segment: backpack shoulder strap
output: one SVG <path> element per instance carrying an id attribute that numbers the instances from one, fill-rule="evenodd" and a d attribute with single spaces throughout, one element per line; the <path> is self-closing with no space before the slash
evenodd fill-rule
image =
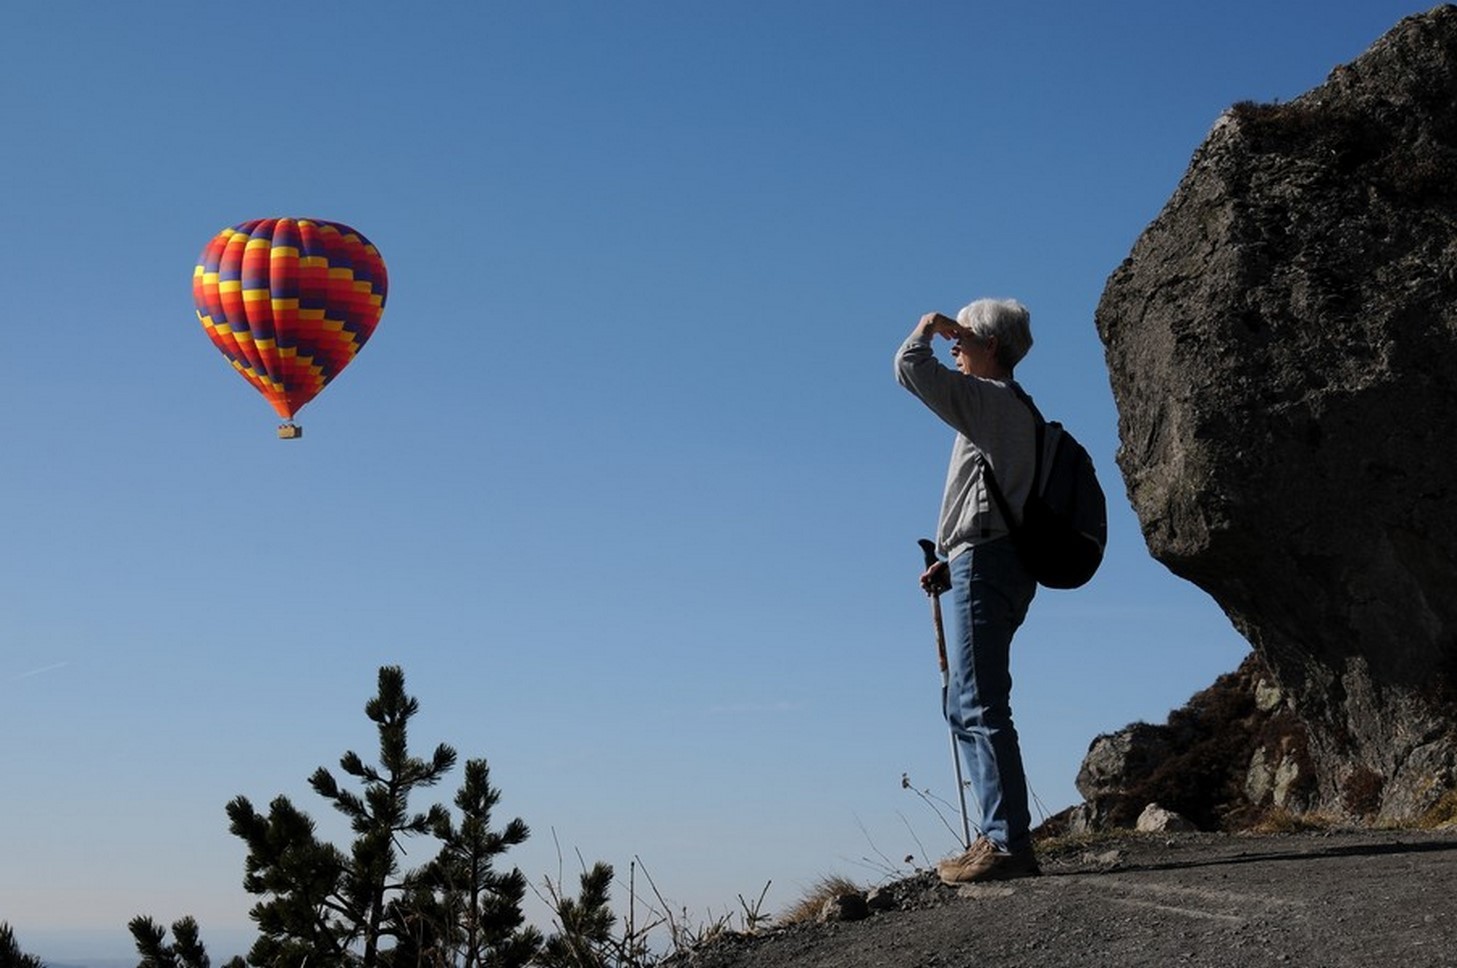
<path id="1" fill-rule="evenodd" d="M 979 454 L 979 459 L 982 466 L 984 484 L 989 492 L 1004 522 L 1009 530 L 1014 530 L 1019 520 L 1011 514 L 1008 503 L 997 482 L 990 465 L 983 456 Z"/>
<path id="2" fill-rule="evenodd" d="M 1031 411 L 1038 426 L 1039 434 L 1047 422 L 1042 415 L 1031 397 L 1014 379 L 1008 384 L 1019 399 Z"/>
<path id="3" fill-rule="evenodd" d="M 1046 428 L 1046 422 L 1030 396 L 1014 381 L 1009 381 L 1008 385 L 1031 412 L 1035 421 L 1034 466 L 1032 492 L 1036 493 L 1041 485 Z M 1014 529 L 1019 519 L 1010 513 L 1009 505 L 995 478 L 992 468 L 983 455 L 978 450 L 978 456 L 982 465 L 984 481 L 1004 521 L 1010 530 Z"/>

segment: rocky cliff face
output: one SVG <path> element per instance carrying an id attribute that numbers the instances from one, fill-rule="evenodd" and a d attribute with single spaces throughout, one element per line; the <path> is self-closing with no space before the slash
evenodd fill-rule
<path id="1" fill-rule="evenodd" d="M 1238 104 L 1217 121 L 1164 210 L 1109 280 L 1096 314 L 1120 417 L 1120 467 L 1152 555 L 1209 592 L 1252 644 L 1308 729 L 1312 809 L 1350 814 L 1356 802 L 1383 818 L 1412 817 L 1457 784 L 1457 456 L 1457 145 L 1457 7 L 1447 5 L 1403 21 L 1357 60 L 1334 70 L 1325 83 L 1287 104 Z"/>
<path id="2" fill-rule="evenodd" d="M 1084 801 L 1081 805 L 1050 821 L 1049 834 L 1124 828 L 1149 829 L 1150 811 L 1167 810 L 1202 830 L 1276 829 L 1315 811 L 1316 774 L 1310 761 L 1308 732 L 1261 657 L 1252 652 L 1235 672 L 1224 675 L 1171 713 L 1165 724 L 1137 723 L 1093 741 L 1076 780 Z M 1374 813 L 1377 804 L 1347 799 L 1347 812 L 1365 818 Z"/>

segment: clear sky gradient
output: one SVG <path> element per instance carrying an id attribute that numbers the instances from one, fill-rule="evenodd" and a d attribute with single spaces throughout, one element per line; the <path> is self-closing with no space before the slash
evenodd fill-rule
<path id="1" fill-rule="evenodd" d="M 1137 719 L 1158 721 L 1247 652 L 1216 605 L 1148 558 L 1115 465 L 1116 417 L 1092 317 L 1105 280 L 1174 189 L 1194 149 L 1229 104 L 1294 98 L 1422 6 L 1403 0 L 988 4 L 940 2 L 108 4 L 34 1 L 0 8 L 0 323 L 5 452 L 0 497 L 0 908 L 26 948 L 57 961 L 92 927 L 125 955 L 127 918 L 197 916 L 207 937 L 248 925 L 242 843 L 226 832 L 225 802 L 287 794 L 332 834 L 340 825 L 305 780 L 351 748 L 370 758 L 376 738 L 362 711 L 380 664 L 401 664 L 422 707 L 413 740 L 489 759 L 507 817 L 525 818 L 535 836 L 507 857 L 534 881 L 600 858 L 626 871 L 637 856 L 668 899 L 694 913 L 730 911 L 772 881 L 766 907 L 780 909 L 829 872 L 872 882 L 951 851 L 956 838 L 902 781 L 954 798 L 917 538 L 933 530 L 951 434 L 892 382 L 891 354 L 921 313 L 1009 295 L 1030 305 L 1037 346 L 1017 373 L 1046 413 L 1069 424 L 1096 456 L 1111 500 L 1111 547 L 1102 573 L 1082 592 L 1040 594 L 1014 648 L 1014 708 L 1040 813 L 1068 807 L 1088 741 Z M 301 413 L 303 440 L 276 440 L 274 413 L 208 343 L 191 308 L 191 270 L 204 242 L 226 225 L 277 214 L 343 220 L 369 235 L 388 261 L 392 289 L 380 328 L 351 368 Z"/>

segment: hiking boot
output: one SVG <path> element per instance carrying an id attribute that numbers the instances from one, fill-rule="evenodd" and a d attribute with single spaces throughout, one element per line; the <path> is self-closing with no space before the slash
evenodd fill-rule
<path id="1" fill-rule="evenodd" d="M 1039 875 L 1040 871 L 1033 851 L 1030 846 L 1016 852 L 1001 852 L 988 840 L 979 837 L 967 851 L 958 856 L 940 861 L 937 865 L 937 872 L 943 884 L 950 886 Z"/>

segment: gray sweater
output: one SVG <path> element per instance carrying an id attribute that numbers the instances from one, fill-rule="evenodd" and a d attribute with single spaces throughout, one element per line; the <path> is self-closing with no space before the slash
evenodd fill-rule
<path id="1" fill-rule="evenodd" d="M 1030 491 L 1034 471 L 1036 423 L 1031 410 L 1017 397 L 1011 383 L 968 376 L 937 361 L 929 340 L 912 336 L 900 347 L 895 360 L 897 381 L 956 431 L 938 526 L 938 549 L 948 560 L 976 545 L 1009 533 L 983 481 L 983 459 L 990 465 L 1012 512 L 1018 515 Z"/>

